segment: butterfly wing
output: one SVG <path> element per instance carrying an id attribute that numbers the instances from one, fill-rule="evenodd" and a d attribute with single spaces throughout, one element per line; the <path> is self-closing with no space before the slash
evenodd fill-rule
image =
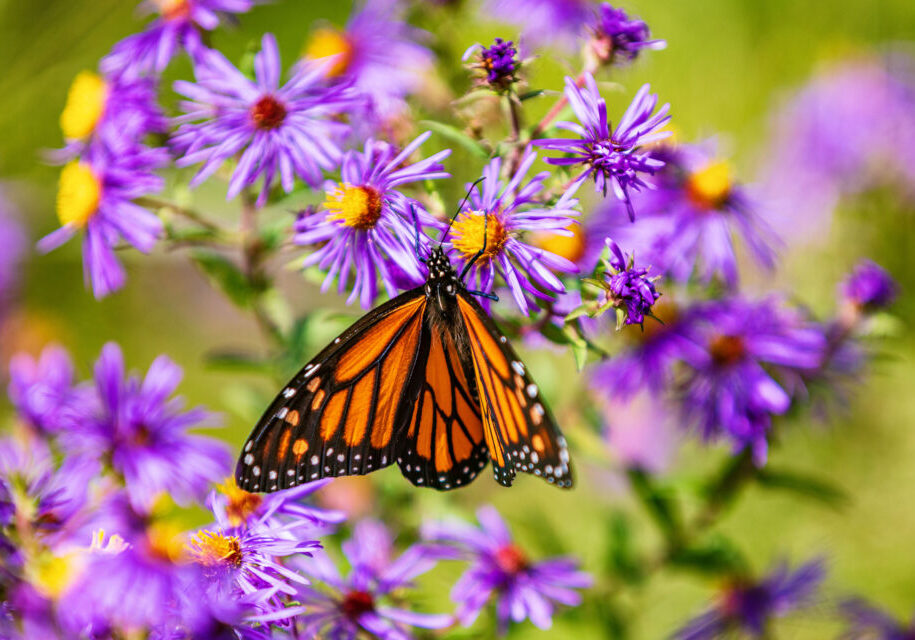
<path id="1" fill-rule="evenodd" d="M 429 334 L 424 328 L 425 297 L 421 287 L 404 293 L 367 314 L 337 338 L 296 375 L 268 408 L 247 440 L 236 468 L 237 486 L 250 491 L 276 491 L 325 477 L 364 474 L 392 463 L 402 437 L 399 433 L 409 420 L 418 390 L 417 381 L 425 365 L 424 353 L 428 350 Z"/>
<path id="2" fill-rule="evenodd" d="M 404 476 L 415 485 L 445 490 L 465 485 L 474 479 L 485 466 L 489 456 L 484 434 L 474 376 L 467 359 L 461 357 L 453 331 L 430 318 L 433 311 L 430 306 L 425 325 L 430 334 L 427 362 L 403 443 L 398 453 L 398 463 Z"/>
<path id="3" fill-rule="evenodd" d="M 572 476 L 566 442 L 541 398 L 538 387 L 529 377 L 525 367 L 505 337 L 478 303 L 462 290 L 458 296 L 458 307 L 467 335 L 479 397 L 486 443 L 489 449 L 496 479 L 501 484 L 510 487 L 518 470 L 542 477 L 550 483 L 566 488 L 572 486 Z"/>

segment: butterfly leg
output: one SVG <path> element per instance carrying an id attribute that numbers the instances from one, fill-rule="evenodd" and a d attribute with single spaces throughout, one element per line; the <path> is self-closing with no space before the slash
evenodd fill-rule
<path id="1" fill-rule="evenodd" d="M 484 221 L 483 240 L 481 248 L 465 265 L 458 278 L 463 281 L 466 274 L 477 260 L 485 253 L 487 241 L 488 229 L 488 211 L 484 213 Z"/>
<path id="2" fill-rule="evenodd" d="M 420 229 L 417 215 L 416 214 L 414 205 L 411 202 L 410 208 L 415 230 L 415 253 L 419 261 L 424 264 L 428 261 L 423 257 L 420 254 Z"/>

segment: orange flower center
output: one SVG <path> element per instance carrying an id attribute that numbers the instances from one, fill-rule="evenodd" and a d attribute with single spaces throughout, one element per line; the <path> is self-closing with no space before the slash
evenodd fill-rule
<path id="1" fill-rule="evenodd" d="M 728 199 L 732 190 L 731 170 L 727 163 L 719 161 L 711 163 L 687 177 L 686 188 L 686 193 L 689 200 L 695 205 L 703 209 L 719 209 Z"/>
<path id="2" fill-rule="evenodd" d="M 535 246 L 564 258 L 576 264 L 583 257 L 586 247 L 586 240 L 581 224 L 572 221 L 566 229 L 572 232 L 571 236 L 564 235 L 556 233 L 544 232 L 536 234 L 533 239 Z"/>
<path id="3" fill-rule="evenodd" d="M 335 190 L 326 194 L 326 199 L 322 206 L 329 212 L 326 220 L 339 220 L 346 226 L 361 230 L 365 230 L 373 228 L 381 216 L 383 204 L 381 194 L 374 188 L 366 185 L 355 186 L 340 182 Z"/>
<path id="4" fill-rule="evenodd" d="M 251 117 L 256 127 L 263 130 L 270 130 L 278 128 L 284 121 L 287 114 L 286 107 L 272 95 L 264 95 L 257 101 L 251 109 Z"/>
<path id="5" fill-rule="evenodd" d="M 371 594 L 367 592 L 359 590 L 354 590 L 347 593 L 340 606 L 343 613 L 352 620 L 354 620 L 364 613 L 368 613 L 374 610 L 374 600 Z"/>
<path id="6" fill-rule="evenodd" d="M 496 563 L 499 568 L 506 573 L 511 574 L 515 574 L 525 569 L 528 565 L 528 561 L 526 556 L 522 550 L 513 544 L 509 544 L 500 548 L 495 552 L 494 557 Z"/>
<path id="7" fill-rule="evenodd" d="M 480 211 L 464 211 L 454 222 L 451 227 L 452 239 L 452 245 L 466 258 L 471 258 L 484 249 L 484 232 L 485 234 L 485 248 L 480 260 L 485 262 L 500 254 L 510 235 L 501 220 L 494 214 L 485 215 Z"/>
<path id="8" fill-rule="evenodd" d="M 722 335 L 718 335 L 713 338 L 709 345 L 709 351 L 714 362 L 720 366 L 730 366 L 737 363 L 744 357 L 746 350 L 744 341 L 740 336 Z"/>

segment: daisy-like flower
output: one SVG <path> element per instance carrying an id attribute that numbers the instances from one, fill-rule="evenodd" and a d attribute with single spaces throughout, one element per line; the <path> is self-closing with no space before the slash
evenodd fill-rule
<path id="1" fill-rule="evenodd" d="M 216 171 L 224 162 L 239 154 L 238 162 L 229 182 L 228 198 L 236 197 L 243 189 L 262 179 L 263 183 L 258 200 L 259 205 L 264 204 L 277 175 L 283 188 L 288 194 L 293 188 L 296 175 L 314 187 L 320 183 L 322 171 L 336 168 L 342 155 L 337 143 L 348 131 L 350 126 L 332 117 L 351 105 L 352 100 L 345 85 L 327 86 L 323 77 L 325 64 L 302 65 L 284 85 L 280 86 L 281 66 L 276 40 L 272 34 L 265 34 L 254 64 L 256 80 L 252 81 L 237 69 L 220 53 L 208 49 L 195 64 L 196 84 L 178 80 L 174 86 L 176 91 L 190 99 L 179 104 L 186 114 L 177 118 L 181 124 L 172 139 L 173 147 L 182 155 L 175 163 L 182 167 L 204 163 L 190 184 L 195 187 Z"/>
<path id="2" fill-rule="evenodd" d="M 200 407 L 182 412 L 182 398 L 169 398 L 182 378 L 181 368 L 165 356 L 158 357 L 152 364 L 144 379 L 126 374 L 122 352 L 116 344 L 110 342 L 104 346 L 95 367 L 95 384 L 100 406 L 98 411 L 79 426 L 69 438 L 71 449 L 100 457 L 124 479 L 126 490 L 135 509 L 148 509 L 160 492 L 167 492 L 177 501 L 182 503 L 205 495 L 209 483 L 225 476 L 229 462 L 227 447 L 221 442 L 209 437 L 187 434 L 190 427 L 212 422 L 213 416 Z"/>
<path id="3" fill-rule="evenodd" d="M 658 131 L 670 120 L 668 103 L 654 113 L 658 100 L 657 95 L 649 93 L 650 87 L 646 84 L 639 90 L 614 130 L 608 121 L 606 102 L 601 96 L 592 74 L 585 74 L 585 85 L 580 88 L 572 78 L 566 77 L 565 95 L 580 123 L 561 122 L 556 126 L 576 134 L 577 138 L 540 139 L 533 142 L 552 151 L 567 154 L 562 157 L 546 158 L 547 163 L 560 166 L 583 166 L 582 171 L 571 184 L 567 193 L 574 193 L 587 178 L 593 178 L 597 189 L 606 196 L 609 189 L 625 204 L 631 221 L 635 215 L 629 192 L 652 187 L 643 180 L 643 176 L 653 174 L 664 166 L 664 162 L 642 148 L 646 145 L 670 136 L 670 131 Z"/>
<path id="4" fill-rule="evenodd" d="M 452 623 L 452 617 L 448 615 L 418 613 L 386 605 L 382 603 L 393 591 L 411 587 L 411 580 L 433 568 L 441 552 L 420 544 L 409 548 L 397 558 L 393 558 L 391 537 L 384 525 L 373 521 L 361 521 L 354 529 L 353 536 L 343 546 L 343 551 L 352 568 L 351 573 L 344 578 L 324 552 L 316 551 L 311 558 L 303 558 L 298 565 L 307 575 L 324 584 L 320 589 L 317 584 L 300 588 L 299 600 L 306 606 L 306 612 L 298 618 L 305 634 L 345 640 L 354 640 L 366 632 L 383 640 L 402 640 L 410 637 L 407 631 L 408 626 L 430 629 L 441 629 Z"/>
<path id="5" fill-rule="evenodd" d="M 477 81 L 480 85 L 486 86 L 497 92 L 507 91 L 512 85 L 518 81 L 517 73 L 522 63 L 517 58 L 517 50 L 512 41 L 505 41 L 501 38 L 496 38 L 493 44 L 489 47 L 484 47 L 478 43 L 469 47 L 461 59 L 465 61 L 475 54 L 475 61 L 469 66 L 479 74 Z"/>
<path id="6" fill-rule="evenodd" d="M 553 45 L 570 51 L 578 45 L 578 37 L 593 14 L 593 3 L 589 0 L 487 0 L 483 6 L 483 14 L 522 27 L 521 41 L 523 45 L 535 47 Z"/>
<path id="7" fill-rule="evenodd" d="M 75 386 L 73 364 L 67 351 L 59 345 L 46 346 L 37 360 L 25 353 L 18 353 L 11 358 L 9 367 L 10 379 L 8 390 L 10 400 L 20 416 L 32 427 L 41 433 L 54 433 L 75 427 L 79 420 L 89 415 L 93 406 L 88 390 Z"/>
<path id="8" fill-rule="evenodd" d="M 156 84 L 154 80 L 146 78 L 131 79 L 108 77 L 89 71 L 81 71 L 75 78 L 69 90 L 65 106 L 60 118 L 60 124 L 66 143 L 65 147 L 53 154 L 53 159 L 66 162 L 84 152 L 89 145 L 101 145 L 111 156 L 132 152 L 148 133 L 160 133 L 167 130 L 167 121 L 156 101 Z M 167 164 L 167 155 L 164 149 L 156 152 L 162 155 L 161 165 Z"/>
<path id="9" fill-rule="evenodd" d="M 525 177 L 536 159 L 536 155 L 528 146 L 514 175 L 505 183 L 500 178 L 501 158 L 493 158 L 484 169 L 482 184 L 470 190 L 467 206 L 454 220 L 447 235 L 451 253 L 466 264 L 482 251 L 469 271 L 471 288 L 487 293 L 493 290 L 497 273 L 504 279 L 516 303 L 524 314 L 536 306 L 535 299 L 550 299 L 565 291 L 565 287 L 553 271 L 573 273 L 578 269 L 571 261 L 528 243 L 521 235 L 525 232 L 552 232 L 558 234 L 572 234 L 568 229 L 578 212 L 574 208 L 578 202 L 567 194 L 554 205 L 545 207 L 538 199 L 550 172 L 540 172 L 524 184 Z"/>
<path id="10" fill-rule="evenodd" d="M 648 25 L 642 20 L 628 16 L 623 9 L 616 8 L 606 2 L 602 2 L 588 27 L 590 34 L 586 52 L 593 57 L 597 65 L 611 64 L 621 59 L 632 62 L 644 49 L 662 49 L 667 46 L 664 40 L 651 39 Z"/>
<path id="11" fill-rule="evenodd" d="M 427 131 L 399 152 L 387 143 L 368 139 L 363 151 L 349 150 L 343 158 L 340 182 L 326 184 L 326 200 L 318 211 L 300 216 L 295 225 L 294 241 L 301 245 L 322 245 L 305 259 L 304 266 L 316 265 L 327 272 L 322 289 L 326 291 L 336 278 L 341 293 L 349 286 L 351 272 L 356 275 L 348 303 L 358 298 L 363 308 L 371 308 L 377 295 L 379 277 L 389 296 L 394 296 L 397 290 L 412 288 L 425 280 L 420 266 L 414 239 L 419 235 L 420 250 L 428 249 L 429 238 L 417 230 L 417 225 L 439 226 L 436 220 L 417 202 L 401 193 L 397 188 L 408 183 L 449 177 L 440 162 L 451 153 L 446 149 L 413 164 L 405 164 L 409 158 L 430 135 Z"/>
<path id="12" fill-rule="evenodd" d="M 846 302 L 856 308 L 870 312 L 887 308 L 892 304 L 898 294 L 898 285 L 886 270 L 871 260 L 864 260 L 858 264 L 841 285 L 842 296 Z"/>
<path id="13" fill-rule="evenodd" d="M 95 298 L 101 298 L 122 287 L 126 279 L 125 271 L 115 255 L 115 246 L 122 239 L 145 254 L 151 250 L 162 230 L 162 223 L 156 215 L 132 201 L 137 198 L 162 190 L 163 180 L 151 172 L 159 166 L 160 156 L 135 149 L 132 153 L 111 155 L 106 152 L 93 153 L 65 165 L 61 172 L 57 201 L 57 215 L 63 227 L 40 239 L 38 249 L 45 252 L 55 249 L 79 233 L 83 232 L 83 261 L 86 284 L 91 285 Z"/>
<path id="14" fill-rule="evenodd" d="M 819 367 L 825 354 L 826 342 L 822 329 L 808 322 L 798 313 L 782 306 L 774 298 L 757 302 L 733 298 L 713 303 L 695 311 L 696 316 L 690 324 L 689 339 L 701 349 L 684 350 L 682 354 L 690 369 L 681 398 L 683 411 L 687 419 L 698 428 L 706 440 L 727 436 L 739 451 L 749 446 L 756 464 L 761 465 L 766 462 L 771 416 L 784 414 L 790 408 L 792 393 L 802 389 L 802 375 Z"/>
<path id="15" fill-rule="evenodd" d="M 728 586 L 717 604 L 688 622 L 673 635 L 676 640 L 716 640 L 729 637 L 734 633 L 743 633 L 752 638 L 764 638 L 773 619 L 783 616 L 810 603 L 825 574 L 824 562 L 820 559 L 816 559 L 791 570 L 785 563 L 777 566 L 763 579 L 738 581 Z"/>
<path id="16" fill-rule="evenodd" d="M 915 614 L 908 623 L 900 621 L 861 598 L 853 598 L 840 603 L 840 612 L 849 627 L 841 637 L 845 640 L 908 640 L 915 637 Z"/>
<path id="17" fill-rule="evenodd" d="M 402 17 L 407 4 L 400 0 L 362 0 L 342 31 L 329 26 L 324 26 L 314 31 L 306 45 L 304 55 L 306 60 L 330 60 L 324 72 L 333 82 L 350 82 L 364 101 L 362 116 L 374 122 L 399 114 L 407 107 L 404 98 L 422 88 L 426 83 L 434 61 L 434 53 L 420 43 L 427 34 L 409 25 Z M 359 105 L 353 106 L 358 113 Z"/>
<path id="18" fill-rule="evenodd" d="M 459 604 L 457 617 L 464 626 L 470 626 L 490 599 L 495 597 L 499 629 L 503 634 L 511 621 L 520 622 L 529 618 L 533 624 L 542 629 L 550 628 L 556 603 L 576 607 L 581 601 L 581 595 L 575 590 L 590 587 L 592 576 L 579 570 L 577 561 L 571 558 L 555 558 L 534 563 L 513 541 L 505 522 L 492 506 L 484 506 L 476 512 L 481 529 L 463 522 L 432 522 L 424 524 L 422 532 L 426 540 L 454 545 L 473 562 L 454 586 L 450 597 Z"/>
<path id="19" fill-rule="evenodd" d="M 185 49 L 193 57 L 197 57 L 206 49 L 201 38 L 201 31 L 211 31 L 217 28 L 226 15 L 244 13 L 250 10 L 254 4 L 254 0 L 144 0 L 140 6 L 143 13 L 158 13 L 159 15 L 143 32 L 129 36 L 117 43 L 101 63 L 102 70 L 113 76 L 117 75 L 130 79 L 151 73 L 160 74 L 167 66 L 179 48 Z"/>

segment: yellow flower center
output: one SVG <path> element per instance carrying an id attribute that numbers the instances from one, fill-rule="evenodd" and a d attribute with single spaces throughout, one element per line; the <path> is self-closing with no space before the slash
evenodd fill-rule
<path id="1" fill-rule="evenodd" d="M 171 522 L 155 522 L 147 527 L 147 539 L 148 549 L 151 554 L 165 561 L 176 562 L 182 559 L 184 555 L 183 532 L 179 526 Z"/>
<path id="2" fill-rule="evenodd" d="M 190 3 L 186 0 L 155 0 L 155 3 L 161 15 L 167 20 L 183 19 L 189 17 L 191 10 Z"/>
<path id="3" fill-rule="evenodd" d="M 481 211 L 464 211 L 454 222 L 451 227 L 452 239 L 452 245 L 466 258 L 471 258 L 483 249 L 485 229 L 485 250 L 479 259 L 485 262 L 500 254 L 510 234 L 500 219 L 495 214 L 486 215 Z"/>
<path id="4" fill-rule="evenodd" d="M 544 232 L 536 234 L 532 240 L 535 246 L 564 258 L 574 263 L 579 261 L 585 253 L 586 241 L 582 227 L 575 221 L 565 228 L 572 232 L 571 236 L 563 235 L 556 233 Z"/>
<path id="5" fill-rule="evenodd" d="M 74 581 L 84 566 L 84 557 L 75 551 L 58 556 L 48 551 L 43 551 L 36 556 L 28 559 L 25 568 L 26 579 L 40 594 L 52 599 L 59 597 Z"/>
<path id="6" fill-rule="evenodd" d="M 64 166 L 61 173 L 57 198 L 57 215 L 62 225 L 72 225 L 78 227 L 84 227 L 97 212 L 102 192 L 102 186 L 99 180 L 87 165 L 77 161 L 73 161 Z"/>
<path id="7" fill-rule="evenodd" d="M 337 56 L 326 72 L 326 77 L 335 77 L 345 73 L 352 59 L 353 53 L 353 46 L 342 31 L 332 28 L 320 28 L 313 33 L 305 46 L 304 57 L 314 60 L 318 60 L 333 56 Z"/>
<path id="8" fill-rule="evenodd" d="M 687 177 L 686 190 L 688 198 L 696 205 L 705 209 L 717 209 L 727 201 L 732 188 L 731 173 L 729 165 L 721 160 L 709 164 Z"/>
<path id="9" fill-rule="evenodd" d="M 233 477 L 229 477 L 223 484 L 216 488 L 227 497 L 226 513 L 232 526 L 239 526 L 245 523 L 252 514 L 255 513 L 262 503 L 262 498 L 259 494 L 250 493 L 238 487 Z"/>
<path id="10" fill-rule="evenodd" d="M 187 549 L 193 559 L 198 563 L 206 567 L 215 568 L 221 568 L 226 567 L 237 568 L 241 566 L 243 558 L 240 541 L 237 536 L 226 536 L 221 533 L 207 530 L 201 530 L 192 537 Z"/>
<path id="11" fill-rule="evenodd" d="M 322 205 L 329 213 L 327 220 L 340 220 L 346 226 L 362 230 L 373 228 L 381 216 L 382 208 L 382 201 L 381 194 L 373 188 L 368 186 L 353 186 L 346 183 L 340 183 L 335 190 L 326 194 L 327 199 Z"/>
<path id="12" fill-rule="evenodd" d="M 64 137 L 68 139 L 84 139 L 92 133 L 103 114 L 107 96 L 107 85 L 100 75 L 89 71 L 81 71 L 74 79 L 68 93 L 66 103 L 60 117 L 60 124 Z"/>

